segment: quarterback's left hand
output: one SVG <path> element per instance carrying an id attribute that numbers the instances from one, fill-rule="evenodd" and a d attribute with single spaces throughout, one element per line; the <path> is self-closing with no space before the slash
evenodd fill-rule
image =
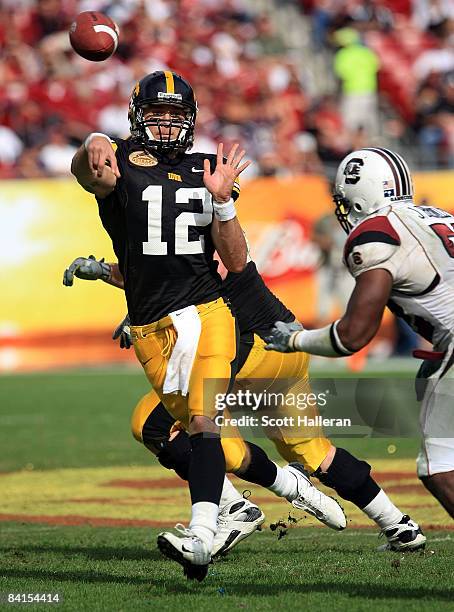
<path id="1" fill-rule="evenodd" d="M 205 186 L 212 195 L 215 202 L 220 203 L 228 203 L 232 196 L 232 191 L 235 180 L 252 162 L 248 161 L 240 164 L 245 154 L 245 150 L 241 150 L 238 156 L 236 155 L 239 145 L 235 144 L 230 151 L 226 160 L 224 162 L 223 151 L 223 143 L 219 143 L 217 150 L 217 155 L 216 166 L 213 174 L 211 174 L 210 163 L 208 159 L 204 159 L 204 171 L 203 178 Z"/>
<path id="2" fill-rule="evenodd" d="M 296 321 L 289 323 L 279 321 L 275 323 L 270 335 L 265 338 L 267 344 L 265 347 L 266 350 L 274 350 L 280 352 L 295 352 L 294 341 L 296 335 L 304 329 L 300 323 Z"/>
<path id="3" fill-rule="evenodd" d="M 104 258 L 98 261 L 96 259 L 92 254 L 88 258 L 82 257 L 76 258 L 64 272 L 63 283 L 66 286 L 73 286 L 74 276 L 86 280 L 96 280 L 100 279 L 104 280 L 108 280 L 111 275 L 110 265 L 104 262 Z"/>

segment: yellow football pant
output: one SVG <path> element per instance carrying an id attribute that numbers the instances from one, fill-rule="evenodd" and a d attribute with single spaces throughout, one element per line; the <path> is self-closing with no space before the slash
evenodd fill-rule
<path id="1" fill-rule="evenodd" d="M 269 382 L 267 392 L 310 393 L 308 376 L 309 356 L 304 353 L 283 353 L 264 351 L 265 344 L 261 338 L 255 335 L 254 344 L 245 363 L 235 379 L 241 384 L 241 380 L 265 379 Z M 268 427 L 265 430 L 266 435 L 272 439 L 280 455 L 289 462 L 294 461 L 302 463 L 308 471 L 313 472 L 317 469 L 325 458 L 331 446 L 330 442 L 318 428 L 306 429 L 303 437 L 298 437 L 294 428 L 276 427 L 272 429 Z M 133 413 L 131 423 L 133 436 L 142 443 L 142 430 L 146 421 L 160 401 L 160 395 L 152 390 L 139 401 Z M 236 471 L 244 458 L 246 450 L 244 443 L 239 443 L 240 438 L 233 434 L 231 428 L 222 432 L 222 443 L 229 471 Z M 295 415 L 295 410 L 282 405 L 274 417 L 284 417 L 290 414 Z M 310 419 L 318 414 L 315 408 L 307 407 L 303 413 Z M 297 379 L 298 383 L 292 387 L 281 387 L 289 379 Z M 181 426 L 177 422 L 173 428 L 177 429 Z M 183 421 L 183 428 L 187 428 Z"/>
<path id="2" fill-rule="evenodd" d="M 254 344 L 244 365 L 236 378 L 239 383 L 243 380 L 252 380 L 257 379 L 258 390 L 263 390 L 263 379 L 267 379 L 267 393 L 282 393 L 294 396 L 311 393 L 309 381 L 309 366 L 310 358 L 308 354 L 299 352 L 291 353 L 282 353 L 265 350 L 265 342 L 258 336 L 254 334 Z M 318 427 L 309 427 L 304 429 L 304 434 L 300 437 L 297 429 L 292 426 L 265 427 L 265 434 L 272 440 L 281 456 L 289 462 L 295 461 L 303 464 L 308 471 L 312 473 L 318 468 L 327 455 L 332 443 L 326 438 Z M 293 417 L 304 414 L 310 419 L 314 418 L 318 413 L 316 407 L 307 406 L 303 412 L 291 406 L 283 404 L 271 416 L 278 418 Z"/>
<path id="3" fill-rule="evenodd" d="M 139 404 L 133 416 L 133 431 L 136 438 L 141 439 L 140 432 L 146 419 L 159 402 L 163 403 L 168 412 L 187 429 L 193 416 L 205 416 L 213 420 L 216 415 L 215 396 L 227 392 L 232 373 L 232 364 L 236 355 L 236 338 L 235 321 L 230 310 L 222 298 L 217 300 L 197 306 L 201 324 L 201 331 L 196 354 L 190 377 L 188 395 L 174 394 L 163 394 L 163 388 L 169 359 L 177 339 L 176 331 L 169 316 L 147 326 L 131 326 L 131 333 L 137 358 L 140 362 L 153 389 Z M 239 469 L 246 453 L 246 446 L 237 429 L 227 428 L 222 433 L 224 437 L 222 441 L 227 471 L 235 471 Z"/>

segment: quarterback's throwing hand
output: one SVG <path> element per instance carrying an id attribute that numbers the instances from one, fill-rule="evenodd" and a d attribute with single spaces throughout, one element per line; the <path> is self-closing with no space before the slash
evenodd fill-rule
<path id="1" fill-rule="evenodd" d="M 73 286 L 74 276 L 75 276 L 81 279 L 88 280 L 96 280 L 100 279 L 104 280 L 108 280 L 111 275 L 110 265 L 104 262 L 104 258 L 98 261 L 96 259 L 92 254 L 88 258 L 82 257 L 76 258 L 64 272 L 63 283 L 66 286 Z"/>
<path id="2" fill-rule="evenodd" d="M 213 174 L 211 174 L 210 163 L 208 159 L 204 159 L 204 171 L 203 178 L 205 186 L 212 195 L 215 202 L 222 203 L 227 203 L 232 196 L 232 191 L 235 180 L 252 162 L 250 160 L 243 163 L 241 162 L 245 154 L 245 150 L 241 150 L 237 156 L 239 145 L 235 144 L 230 151 L 226 160 L 224 160 L 223 151 L 223 143 L 219 143 L 217 150 L 217 155 L 216 166 Z"/>
<path id="3" fill-rule="evenodd" d="M 294 342 L 296 335 L 304 329 L 300 323 L 295 321 L 290 323 L 286 323 L 278 320 L 274 325 L 269 336 L 265 338 L 267 344 L 265 347 L 266 350 L 272 350 L 280 352 L 295 352 Z"/>
<path id="4" fill-rule="evenodd" d="M 90 139 L 85 146 L 87 153 L 89 166 L 94 178 L 95 177 L 101 178 L 108 165 L 110 171 L 118 178 L 120 178 L 120 174 L 117 163 L 115 152 L 108 138 L 101 136 L 90 137 Z"/>

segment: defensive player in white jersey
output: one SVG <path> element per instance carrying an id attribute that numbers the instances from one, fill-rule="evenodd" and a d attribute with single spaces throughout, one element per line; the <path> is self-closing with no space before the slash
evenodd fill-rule
<path id="1" fill-rule="evenodd" d="M 414 205 L 412 180 L 407 165 L 400 155 L 383 148 L 365 148 L 349 154 L 341 163 L 337 173 L 334 192 L 337 218 L 349 235 L 345 245 L 344 261 L 356 282 L 345 313 L 340 319 L 323 328 L 296 332 L 283 322 L 277 322 L 268 340 L 268 350 L 299 351 L 330 357 L 340 357 L 350 355 L 366 346 L 377 332 L 386 306 L 409 323 L 416 331 L 433 345 L 433 352 L 419 351 L 417 356 L 426 358 L 417 374 L 418 379 L 426 379 L 422 399 L 420 419 L 422 445 L 417 460 L 418 477 L 454 519 L 454 216 L 438 208 Z"/>

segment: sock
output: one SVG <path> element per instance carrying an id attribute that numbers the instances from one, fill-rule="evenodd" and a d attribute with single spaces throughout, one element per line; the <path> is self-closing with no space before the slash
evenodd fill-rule
<path id="1" fill-rule="evenodd" d="M 212 549 L 217 528 L 217 519 L 219 507 L 215 504 L 210 502 L 198 502 L 192 505 L 192 517 L 189 527 L 193 533 L 197 536 L 208 546 L 210 550 Z"/>
<path id="2" fill-rule="evenodd" d="M 261 448 L 250 442 L 246 442 L 249 448 L 250 454 L 250 462 L 248 467 L 243 472 L 237 472 L 237 475 L 244 480 L 268 488 L 275 482 L 278 467 L 274 462 L 270 460 L 266 454 Z"/>
<path id="3" fill-rule="evenodd" d="M 297 479 L 290 471 L 282 468 L 275 464 L 277 469 L 276 478 L 272 485 L 267 488 L 280 497 L 284 497 L 289 501 L 293 501 L 298 496 Z"/>
<path id="4" fill-rule="evenodd" d="M 219 505 L 221 509 L 225 506 L 237 500 L 242 499 L 242 496 L 237 490 L 226 476 L 224 478 L 224 482 L 220 500 Z"/>
<path id="5" fill-rule="evenodd" d="M 381 488 L 377 495 L 368 505 L 363 508 L 363 512 L 371 519 L 376 522 L 381 529 L 385 529 L 399 522 L 402 518 L 403 514 L 391 501 L 384 491 Z"/>
<path id="6" fill-rule="evenodd" d="M 205 432 L 196 434 L 190 437 L 192 450 L 188 472 L 188 480 L 192 504 L 199 502 L 210 502 L 218 506 L 221 496 L 225 474 L 225 460 L 220 438 L 219 434 Z"/>
<path id="7" fill-rule="evenodd" d="M 204 541 L 211 551 L 217 529 L 217 518 L 219 510 L 219 505 L 225 474 L 225 459 L 219 435 L 206 432 L 193 435 L 190 439 L 192 449 L 188 473 L 188 481 L 192 503 L 192 514 L 190 527 L 194 534 Z"/>

